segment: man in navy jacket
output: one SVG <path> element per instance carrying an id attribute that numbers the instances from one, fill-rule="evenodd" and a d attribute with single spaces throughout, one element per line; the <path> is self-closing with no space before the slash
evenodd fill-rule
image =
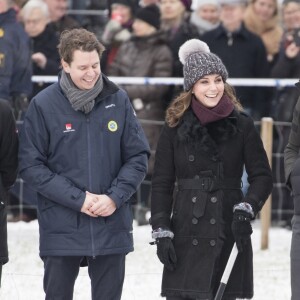
<path id="1" fill-rule="evenodd" d="M 31 100 L 20 136 L 20 175 L 38 194 L 38 216 L 40 231 L 40 255 L 44 262 L 44 288 L 47 299 L 72 299 L 74 284 L 82 262 L 87 261 L 92 285 L 92 299 L 116 300 L 121 298 L 125 269 L 125 255 L 133 250 L 131 198 L 146 174 L 149 146 L 126 93 L 109 80 L 101 73 L 100 60 L 104 47 L 100 44 L 95 35 L 84 29 L 74 29 L 62 33 L 59 46 L 62 68 L 58 81 L 41 92 Z"/>

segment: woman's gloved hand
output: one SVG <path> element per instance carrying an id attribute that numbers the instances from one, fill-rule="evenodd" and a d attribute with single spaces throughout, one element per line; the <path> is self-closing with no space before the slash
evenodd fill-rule
<path id="1" fill-rule="evenodd" d="M 164 265 L 168 270 L 173 271 L 176 267 L 177 259 L 174 247 L 171 238 L 167 237 L 162 237 L 164 238 L 158 238 L 156 239 L 157 249 L 157 255 L 159 259 Z"/>
<path id="2" fill-rule="evenodd" d="M 155 240 L 155 242 L 149 244 L 156 244 L 157 246 L 157 255 L 162 264 L 169 270 L 172 271 L 176 268 L 177 259 L 172 239 L 174 236 L 173 232 L 172 232 L 168 229 L 158 228 L 152 232 L 152 236 Z"/>
<path id="3" fill-rule="evenodd" d="M 252 228 L 250 221 L 254 218 L 254 214 L 251 205 L 247 203 L 240 203 L 236 205 L 235 204 L 233 211 L 234 211 L 233 215 L 233 219 L 231 227 L 234 238 L 239 252 L 243 252 L 243 247 L 247 244 L 253 231 Z"/>

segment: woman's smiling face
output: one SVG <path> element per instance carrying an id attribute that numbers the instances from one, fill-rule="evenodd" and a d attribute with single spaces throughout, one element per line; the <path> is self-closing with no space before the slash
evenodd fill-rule
<path id="1" fill-rule="evenodd" d="M 216 106 L 218 104 L 224 93 L 224 82 L 221 76 L 217 74 L 213 74 L 211 75 L 207 75 L 198 80 L 194 85 L 192 91 L 197 100 L 201 103 L 206 107 L 208 108 L 212 108 Z"/>

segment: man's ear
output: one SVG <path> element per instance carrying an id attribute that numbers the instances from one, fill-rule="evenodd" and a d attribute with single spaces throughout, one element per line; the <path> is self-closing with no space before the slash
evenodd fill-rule
<path id="1" fill-rule="evenodd" d="M 63 69 L 66 73 L 70 73 L 70 67 L 68 63 L 62 59 L 61 60 L 61 64 Z"/>

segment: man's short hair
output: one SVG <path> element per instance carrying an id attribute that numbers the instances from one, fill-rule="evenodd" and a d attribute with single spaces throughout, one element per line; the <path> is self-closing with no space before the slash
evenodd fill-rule
<path id="1" fill-rule="evenodd" d="M 91 52 L 96 50 L 101 59 L 102 54 L 105 49 L 105 47 L 100 43 L 95 34 L 85 29 L 81 28 L 75 28 L 77 29 L 67 30 L 63 31 L 60 36 L 60 41 L 58 47 L 59 54 L 61 59 L 63 59 L 66 63 L 70 64 L 73 60 L 73 55 L 75 50 L 80 50 L 84 52 Z"/>

